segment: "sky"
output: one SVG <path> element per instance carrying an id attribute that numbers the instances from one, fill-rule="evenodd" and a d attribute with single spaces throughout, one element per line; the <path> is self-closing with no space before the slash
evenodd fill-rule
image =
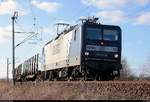
<path id="1" fill-rule="evenodd" d="M 25 32 L 23 33 L 15 33 L 15 43 L 16 45 L 30 35 L 30 32 L 35 32 L 35 36 L 23 43 L 15 49 L 16 53 L 16 65 L 31 57 L 37 53 L 41 54 L 44 44 L 56 36 L 56 28 L 55 23 L 61 22 L 68 23 L 72 25 L 78 23 L 80 18 L 89 16 L 93 16 L 98 17 L 102 24 L 106 24 L 117 25 L 121 27 L 122 31 L 122 56 L 128 60 L 132 73 L 137 75 L 143 70 L 142 67 L 150 55 L 150 25 L 150 0 L 0 0 L 0 46 L 1 50 L 0 51 L 0 78 L 6 78 L 6 62 L 9 57 L 9 72 L 11 78 L 12 68 L 12 27 L 12 22 L 11 18 L 16 10 L 18 12 L 18 16 L 15 22 L 15 32 Z"/>

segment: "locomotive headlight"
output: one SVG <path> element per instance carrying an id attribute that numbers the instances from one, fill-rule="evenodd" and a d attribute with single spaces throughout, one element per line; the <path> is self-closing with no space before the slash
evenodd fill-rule
<path id="1" fill-rule="evenodd" d="M 89 54 L 89 52 L 85 52 L 85 55 L 88 56 Z"/>
<path id="2" fill-rule="evenodd" d="M 117 54 L 115 54 L 114 57 L 117 58 L 120 56 Z"/>

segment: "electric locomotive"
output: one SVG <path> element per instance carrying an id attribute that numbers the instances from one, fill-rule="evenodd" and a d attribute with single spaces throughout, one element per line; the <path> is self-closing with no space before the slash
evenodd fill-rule
<path id="1" fill-rule="evenodd" d="M 121 41 L 121 33 L 122 35 L 121 29 L 119 26 L 111 25 L 104 25 L 98 22 L 98 18 L 94 18 L 82 19 L 82 23 L 78 24 L 74 26 L 70 26 L 69 29 L 65 29 L 62 33 L 58 34 L 58 36 L 47 43 L 45 45 L 43 48 L 43 52 L 42 53 L 43 57 L 43 62 L 41 66 L 42 66 L 40 71 L 38 58 L 34 58 L 34 57 L 28 60 L 16 68 L 16 80 L 21 80 L 21 81 L 29 79 L 33 81 L 34 80 L 38 79 L 49 80 L 53 81 L 54 80 L 112 80 L 116 77 L 120 77 L 120 71 L 122 67 L 121 62 L 121 49 L 122 45 Z"/>
<path id="2" fill-rule="evenodd" d="M 81 24 L 70 27 L 70 29 L 66 30 L 59 35 L 54 39 L 46 44 L 44 47 L 44 53 L 45 65 L 44 69 L 45 75 L 45 79 L 54 80 L 112 80 L 116 77 L 119 77 L 120 73 L 120 69 L 122 68 L 121 63 L 121 29 L 119 26 L 109 25 L 105 25 L 98 23 L 98 18 L 94 18 L 83 19 Z"/>

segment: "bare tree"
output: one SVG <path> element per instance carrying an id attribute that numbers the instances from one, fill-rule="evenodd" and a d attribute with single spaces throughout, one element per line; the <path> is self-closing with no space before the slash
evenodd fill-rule
<path id="1" fill-rule="evenodd" d="M 149 56 L 145 63 L 146 64 L 143 64 L 141 73 L 140 74 L 140 79 L 150 79 L 150 56 Z"/>
<path id="2" fill-rule="evenodd" d="M 123 58 L 121 61 L 122 65 L 122 69 L 120 73 L 120 80 L 133 80 L 134 78 L 134 77 L 131 72 L 129 63 L 128 62 L 126 58 Z"/>

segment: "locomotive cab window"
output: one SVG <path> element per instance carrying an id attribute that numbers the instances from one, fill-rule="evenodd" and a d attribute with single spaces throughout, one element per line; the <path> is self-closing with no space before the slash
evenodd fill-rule
<path id="1" fill-rule="evenodd" d="M 77 28 L 74 32 L 74 40 L 76 40 Z"/>
<path id="2" fill-rule="evenodd" d="M 87 39 L 94 40 L 101 40 L 102 38 L 102 36 L 101 29 L 91 28 L 87 28 Z"/>
<path id="3" fill-rule="evenodd" d="M 117 41 L 118 39 L 118 34 L 117 30 L 108 30 L 104 29 L 103 35 L 103 39 L 106 40 L 113 41 Z"/>

